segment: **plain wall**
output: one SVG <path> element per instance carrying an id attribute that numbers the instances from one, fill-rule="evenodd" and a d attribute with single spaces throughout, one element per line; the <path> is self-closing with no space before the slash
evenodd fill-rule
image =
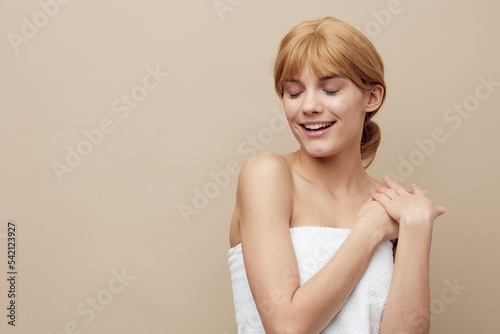
<path id="1" fill-rule="evenodd" d="M 16 327 L 8 326 L 6 281 L 0 284 L 0 332 L 5 333 L 193 333 L 236 334 L 227 258 L 229 221 L 233 210 L 237 176 L 231 174 L 249 157 L 262 149 L 284 154 L 297 148 L 294 138 L 280 120 L 281 104 L 273 90 L 272 66 L 279 41 L 292 26 L 304 20 L 331 15 L 346 21 L 368 34 L 386 63 L 387 99 L 377 118 L 384 138 L 370 173 L 380 179 L 386 174 L 397 176 L 406 187 L 415 182 L 425 188 L 434 202 L 447 206 L 449 211 L 435 224 L 431 268 L 433 333 L 499 333 L 498 309 L 500 273 L 498 262 L 500 226 L 498 133 L 500 97 L 500 65 L 499 22 L 500 2 L 494 0 L 460 1 L 401 0 L 351 1 L 244 1 L 240 0 L 144 1 L 28 1 L 3 1 L 0 5 L 0 74 L 0 277 L 7 275 L 7 221 L 17 222 L 17 247 Z"/>

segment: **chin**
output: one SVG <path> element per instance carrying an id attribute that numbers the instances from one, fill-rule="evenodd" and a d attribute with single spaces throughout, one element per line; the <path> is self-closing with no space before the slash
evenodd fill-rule
<path id="1" fill-rule="evenodd" d="M 330 148 L 331 149 L 321 148 L 306 148 L 302 147 L 303 151 L 305 152 L 310 156 L 314 158 L 325 158 L 334 156 L 335 154 L 334 150 Z"/>

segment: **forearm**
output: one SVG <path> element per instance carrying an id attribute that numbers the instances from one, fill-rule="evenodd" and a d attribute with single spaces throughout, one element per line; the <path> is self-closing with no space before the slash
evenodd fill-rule
<path id="1" fill-rule="evenodd" d="M 364 273 L 379 242 L 375 237 L 364 231 L 353 230 L 331 259 L 319 272 L 303 285 L 297 288 L 290 301 L 281 307 L 282 313 L 285 317 L 283 323 L 293 323 L 294 333 L 319 333 L 333 318 L 341 308 Z"/>
<path id="2" fill-rule="evenodd" d="M 432 223 L 411 224 L 403 221 L 400 224 L 400 232 L 395 261 L 394 271 L 388 298 L 384 311 L 381 327 L 381 333 L 398 333 L 402 332 L 410 334 L 423 333 L 428 333 L 430 325 L 430 299 L 429 276 L 429 261 L 432 233 Z"/>

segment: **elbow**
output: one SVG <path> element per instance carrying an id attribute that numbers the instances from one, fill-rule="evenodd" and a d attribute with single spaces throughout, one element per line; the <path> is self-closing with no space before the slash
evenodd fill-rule
<path id="1" fill-rule="evenodd" d="M 311 314 L 307 314 L 303 309 L 298 309 L 289 303 L 281 303 L 272 305 L 260 304 L 258 308 L 259 314 L 266 333 L 269 334 L 319 334 L 328 323 L 322 324 L 324 322 Z"/>
<path id="2" fill-rule="evenodd" d="M 381 327 L 380 334 L 392 334 L 396 333 L 415 334 L 429 334 L 430 332 L 430 326 L 429 324 L 424 327 L 420 327 L 418 328 L 414 326 L 404 326 L 403 328 L 399 326 L 390 327 L 390 328 L 386 327 L 382 328 Z"/>
<path id="3" fill-rule="evenodd" d="M 301 333 L 297 325 L 293 319 L 282 317 L 270 317 L 267 321 L 263 321 L 264 326 L 266 333 L 271 334 L 297 334 Z"/>
<path id="4" fill-rule="evenodd" d="M 430 308 L 422 308 L 422 309 L 413 311 L 409 318 L 408 324 L 409 329 L 408 333 L 423 334 L 429 334 L 430 330 L 430 316 L 431 318 Z"/>
<path id="5" fill-rule="evenodd" d="M 271 324 L 269 325 L 271 326 L 265 326 L 266 333 L 271 334 L 300 334 L 309 333 L 307 330 L 299 328 L 295 323 L 291 322 L 275 322 Z"/>
<path id="6" fill-rule="evenodd" d="M 430 334 L 430 312 L 420 310 L 420 312 L 415 311 L 408 317 L 401 317 L 401 315 L 398 317 L 383 317 L 381 325 L 380 334 L 406 333 L 409 334 Z"/>
<path id="7" fill-rule="evenodd" d="M 270 319 L 268 319 L 267 323 L 263 323 L 267 334 L 303 334 L 305 333 L 310 334 L 319 333 L 320 330 L 312 328 L 305 322 L 303 318 L 299 317 L 273 317 Z"/>

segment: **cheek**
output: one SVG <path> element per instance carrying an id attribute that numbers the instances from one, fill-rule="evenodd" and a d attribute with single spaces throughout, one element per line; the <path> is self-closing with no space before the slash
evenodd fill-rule
<path id="1" fill-rule="evenodd" d="M 329 100 L 330 101 L 325 102 L 325 106 L 331 110 L 334 110 L 339 117 L 343 119 L 355 119 L 363 116 L 362 105 L 355 99 L 351 96 L 346 95 L 338 98 Z"/>
<path id="2" fill-rule="evenodd" d="M 284 101 L 282 105 L 283 105 L 284 112 L 287 119 L 290 120 L 294 119 L 298 114 L 300 110 L 300 109 L 296 103 L 293 102 L 295 101 Z"/>

